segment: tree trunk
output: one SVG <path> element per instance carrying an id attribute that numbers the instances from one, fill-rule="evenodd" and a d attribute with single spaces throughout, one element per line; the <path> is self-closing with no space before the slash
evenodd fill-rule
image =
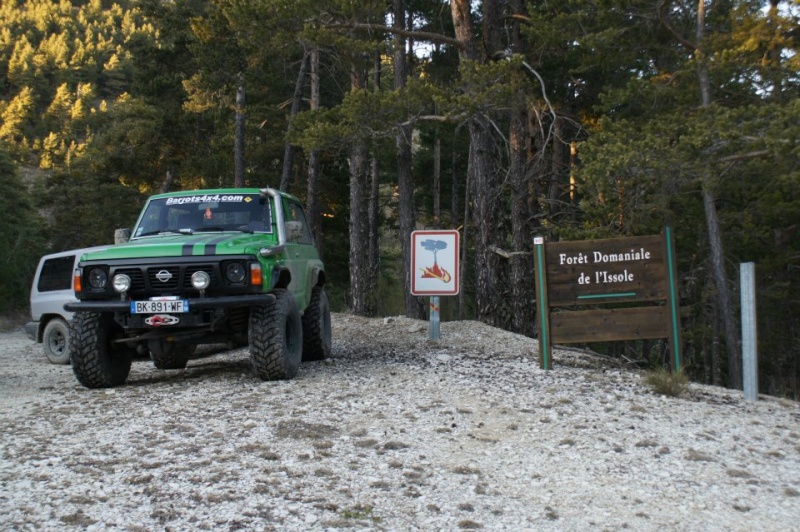
<path id="1" fill-rule="evenodd" d="M 323 247 L 322 218 L 319 185 L 320 172 L 319 151 L 314 150 L 310 153 L 308 167 L 307 204 L 309 222 L 319 254 L 323 257 Z M 315 47 L 310 54 L 310 98 L 309 105 L 311 110 L 318 110 L 320 102 L 319 51 Z"/>
<path id="2" fill-rule="evenodd" d="M 172 169 L 166 171 L 165 179 L 161 188 L 160 192 L 163 193 L 169 192 L 172 186 L 174 179 L 174 175 Z"/>
<path id="3" fill-rule="evenodd" d="M 410 126 L 399 127 L 395 135 L 397 154 L 399 201 L 398 209 L 399 217 L 402 268 L 404 284 L 405 315 L 410 318 L 421 319 L 425 316 L 424 308 L 420 299 L 411 294 L 412 275 L 411 266 L 411 234 L 415 228 L 416 218 L 414 199 L 414 186 L 412 172 L 412 162 L 411 141 L 412 131 Z M 399 32 L 394 35 L 394 89 L 401 92 L 405 87 L 407 79 L 406 52 L 406 40 Z M 405 0 L 393 0 L 393 6 L 394 16 L 393 27 L 399 30 L 405 30 Z"/>
<path id="4" fill-rule="evenodd" d="M 324 240 L 322 226 L 322 217 L 319 185 L 320 171 L 319 150 L 314 150 L 309 154 L 308 169 L 307 196 L 307 214 L 310 227 L 316 246 L 321 257 L 323 256 Z"/>
<path id="5" fill-rule="evenodd" d="M 549 219 L 552 220 L 561 210 L 561 198 L 563 186 L 564 152 L 564 145 L 562 139 L 563 118 L 556 116 L 553 123 L 552 145 L 551 174 L 548 196 L 547 210 Z"/>
<path id="6" fill-rule="evenodd" d="M 290 119 L 288 127 L 289 131 L 293 129 L 292 120 L 298 113 L 302 99 L 303 87 L 305 82 L 309 53 L 306 51 L 302 59 L 293 95 L 292 104 L 290 110 Z M 289 142 L 285 142 L 284 157 L 280 185 L 280 190 L 288 192 L 291 184 L 294 148 Z"/>
<path id="7" fill-rule="evenodd" d="M 709 236 L 710 252 L 713 276 L 717 291 L 718 304 L 722 321 L 728 355 L 729 387 L 737 389 L 742 389 L 742 371 L 741 350 L 738 330 L 734 314 L 734 309 L 725 268 L 721 234 L 714 197 L 706 180 L 703 185 L 702 193 Z"/>
<path id="8" fill-rule="evenodd" d="M 370 285 L 377 289 L 379 284 L 380 249 L 379 245 L 380 211 L 379 201 L 380 185 L 380 179 L 379 162 L 377 156 L 373 153 L 371 160 L 370 171 L 370 188 L 368 209 L 369 257 Z M 376 52 L 373 65 L 374 71 L 374 77 L 373 88 L 376 93 L 380 91 L 381 79 L 381 57 Z M 380 298 L 376 297 L 375 311 L 380 313 Z"/>
<path id="9" fill-rule="evenodd" d="M 469 121 L 471 148 L 470 166 L 473 179 L 474 200 L 473 219 L 476 229 L 475 254 L 475 272 L 476 312 L 478 319 L 494 326 L 504 327 L 505 316 L 504 310 L 507 305 L 501 284 L 504 273 L 499 258 L 490 248 L 499 238 L 502 207 L 499 201 L 499 180 L 496 170 L 498 166 L 493 156 L 492 125 L 486 117 L 474 116 Z M 478 59 L 475 43 L 475 37 L 470 16 L 470 0 L 451 0 L 451 13 L 454 25 L 456 39 L 462 44 L 459 52 L 460 62 L 474 61 Z"/>
<path id="10" fill-rule="evenodd" d="M 459 125 L 454 133 L 451 157 L 451 177 L 452 181 L 451 186 L 451 227 L 457 228 L 462 226 L 460 246 L 459 269 L 459 277 L 461 280 L 461 287 L 457 299 L 457 319 L 462 321 L 464 313 L 464 273 L 467 242 L 467 227 L 464 221 L 467 217 L 461 218 L 459 215 L 459 183 L 457 165 L 458 160 L 456 146 L 456 140 L 460 129 Z"/>
<path id="11" fill-rule="evenodd" d="M 236 94 L 235 122 L 234 139 L 234 188 L 240 188 L 244 187 L 245 179 L 244 145 L 245 123 L 245 85 L 243 72 L 238 75 L 238 82 Z"/>
<path id="12" fill-rule="evenodd" d="M 460 264 L 460 277 L 463 282 L 467 261 L 467 254 L 469 238 L 471 237 L 468 220 L 470 216 L 470 189 L 473 182 L 472 145 L 469 146 L 467 174 L 464 189 L 464 207 L 462 236 L 460 245 L 461 249 Z M 458 319 L 462 320 L 464 316 L 465 306 L 465 300 L 464 302 L 465 292 L 462 281 L 462 287 L 459 292 L 458 297 Z"/>
<path id="13" fill-rule="evenodd" d="M 711 345 L 712 369 L 712 384 L 718 386 L 722 386 L 721 361 L 719 340 L 720 336 L 719 332 L 719 324 L 721 320 L 719 318 L 718 305 L 713 305 L 713 321 Z"/>
<path id="14" fill-rule="evenodd" d="M 350 301 L 351 310 L 355 315 L 370 316 L 374 313 L 370 282 L 369 253 L 367 176 L 368 158 L 368 152 L 365 140 L 359 139 L 354 142 L 350 152 L 349 174 L 350 192 L 350 216 L 349 225 L 350 247 L 349 261 L 351 294 Z"/>
<path id="15" fill-rule="evenodd" d="M 502 50 L 501 30 L 502 26 L 501 17 L 501 2 L 497 0 L 482 0 L 482 35 L 485 52 L 490 59 L 496 53 Z"/>
<path id="16" fill-rule="evenodd" d="M 457 167 L 458 155 L 456 147 L 456 139 L 460 128 L 457 128 L 453 139 L 454 141 L 451 154 L 451 227 L 458 227 L 464 223 L 459 217 L 459 183 Z"/>
<path id="17" fill-rule="evenodd" d="M 510 207 L 513 251 L 523 253 L 511 255 L 512 325 L 514 331 L 532 337 L 535 332 L 535 283 L 530 282 L 534 275 L 533 265 L 533 230 L 529 207 L 529 192 L 527 178 L 528 126 L 528 113 L 524 106 L 524 95 L 520 95 L 519 101 L 514 103 L 510 112 L 509 151 L 510 166 L 508 178 L 512 194 Z M 515 22 L 512 29 L 512 45 L 514 53 L 523 53 L 526 47 L 524 39 L 518 29 L 519 24 Z M 525 16 L 522 0 L 512 0 L 512 8 L 517 15 Z"/>
<path id="18" fill-rule="evenodd" d="M 731 388 L 742 389 L 742 368 L 740 340 L 734 313 L 733 303 L 728 284 L 728 278 L 725 266 L 724 252 L 715 199 L 713 176 L 707 172 L 702 178 L 702 195 L 707 227 L 709 235 L 710 256 L 714 281 L 717 291 L 718 302 L 728 354 L 729 370 L 729 384 Z M 700 87 L 702 108 L 707 109 L 712 105 L 712 93 L 709 73 L 704 63 L 704 58 L 702 51 L 698 49 L 698 65 L 697 74 Z M 698 0 L 698 6 L 696 32 L 696 40 L 698 44 L 704 40 L 705 24 L 705 0 Z"/>
<path id="19" fill-rule="evenodd" d="M 528 112 L 528 128 L 527 126 L 528 137 L 527 141 L 528 207 L 532 220 L 539 220 L 542 215 L 542 207 L 543 191 L 540 182 L 544 181 L 545 174 L 544 167 L 544 140 L 540 121 L 541 113 L 534 107 L 529 107 Z M 540 225 L 537 221 L 535 225 Z"/>
<path id="20" fill-rule="evenodd" d="M 374 296 L 375 304 L 375 312 L 380 312 L 381 308 L 381 303 L 380 299 L 377 295 L 377 291 L 379 283 L 380 253 L 380 207 L 379 202 L 380 180 L 379 162 L 377 158 L 373 155 L 371 159 L 370 170 L 370 183 L 368 203 L 368 266 L 370 274 L 369 282 L 376 292 Z"/>
<path id="21" fill-rule="evenodd" d="M 441 222 L 441 146 L 441 142 L 438 130 L 435 132 L 434 147 L 434 154 L 433 185 L 433 206 L 434 228 L 439 230 Z"/>
<path id="22" fill-rule="evenodd" d="M 533 275 L 533 234 L 528 202 L 528 187 L 526 177 L 526 150 L 525 141 L 527 134 L 525 126 L 527 122 L 527 111 L 518 108 L 512 111 L 509 137 L 510 151 L 510 161 L 509 180 L 511 191 L 511 219 L 513 251 L 522 253 L 513 255 L 511 259 L 512 325 L 514 331 L 532 337 L 535 332 L 535 283 L 531 282 Z"/>
<path id="23" fill-rule="evenodd" d="M 369 264 L 368 190 L 367 185 L 369 158 L 367 143 L 364 138 L 357 138 L 352 141 L 349 160 L 350 206 L 349 233 L 350 240 L 349 259 L 350 285 L 350 308 L 355 315 L 370 316 L 374 313 L 374 288 L 371 284 L 371 275 Z M 360 66 L 354 65 L 351 77 L 351 89 L 355 91 L 364 90 L 366 77 Z"/>

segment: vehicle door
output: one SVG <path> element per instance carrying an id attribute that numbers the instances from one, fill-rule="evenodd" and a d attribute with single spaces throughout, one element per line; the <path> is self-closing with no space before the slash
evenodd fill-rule
<path id="1" fill-rule="evenodd" d="M 299 309 L 304 309 L 310 300 L 311 292 L 312 273 L 315 266 L 320 263 L 311 231 L 301 205 L 297 202 L 288 198 L 282 198 L 283 204 L 284 224 L 286 236 L 287 260 L 287 266 L 290 271 L 292 280 L 288 288 L 295 296 Z"/>

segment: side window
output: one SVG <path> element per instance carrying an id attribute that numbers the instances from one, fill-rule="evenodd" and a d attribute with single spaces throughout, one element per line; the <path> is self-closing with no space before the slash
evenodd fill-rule
<path id="1" fill-rule="evenodd" d="M 299 204 L 284 199 L 283 207 L 286 226 L 287 241 L 294 243 L 310 245 L 314 244 L 313 238 L 305 216 L 303 211 Z"/>
<path id="2" fill-rule="evenodd" d="M 60 290 L 68 290 L 72 288 L 72 278 L 74 266 L 75 256 L 69 256 L 47 259 L 43 265 L 37 286 L 38 291 L 42 292 Z"/>

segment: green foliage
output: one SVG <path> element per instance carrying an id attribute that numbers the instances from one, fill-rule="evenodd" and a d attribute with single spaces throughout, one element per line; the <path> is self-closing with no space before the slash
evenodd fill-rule
<path id="1" fill-rule="evenodd" d="M 4 29 L 0 53 L 0 65 L 8 65 L 2 89 L 3 100 L 10 103 L 3 111 L 3 129 L 0 133 L 16 158 L 30 164 L 51 167 L 70 163 L 73 156 L 79 155 L 91 138 L 96 119 L 127 87 L 133 68 L 131 55 L 124 47 L 131 41 L 147 39 L 155 43 L 154 29 L 144 21 L 139 11 L 126 2 L 103 4 L 98 0 L 73 5 L 65 1 L 55 3 L 44 0 L 4 2 L 0 10 L 0 24 Z"/>
<path id="2" fill-rule="evenodd" d="M 31 284 L 39 257 L 46 248 L 43 221 L 30 202 L 27 188 L 18 175 L 16 167 L 5 148 L 0 144 L 0 190 L 5 191 L 0 197 L 0 249 L 4 250 L 0 264 L 0 314 L 22 309 L 27 307 Z"/>
<path id="3" fill-rule="evenodd" d="M 115 229 L 132 227 L 146 197 L 135 189 L 107 177 L 91 173 L 88 169 L 78 168 L 76 172 L 55 174 L 37 187 L 35 198 L 38 207 L 49 212 L 49 232 L 54 249 L 62 250 L 113 243 Z M 75 223 L 80 220 L 89 223 Z"/>

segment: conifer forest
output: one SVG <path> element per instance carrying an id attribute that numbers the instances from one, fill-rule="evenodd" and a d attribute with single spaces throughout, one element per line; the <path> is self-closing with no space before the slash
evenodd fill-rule
<path id="1" fill-rule="evenodd" d="M 534 338 L 536 334 L 533 241 L 538 235 L 550 242 L 658 234 L 667 226 L 674 230 L 685 368 L 692 381 L 741 388 L 740 263 L 755 262 L 760 392 L 797 399 L 800 394 L 800 6 L 799 0 L 122 0 L 4 0 L 0 5 L 0 238 L 0 313 L 25 313 L 35 265 L 44 253 L 113 242 L 115 229 L 132 226 L 146 196 L 168 190 L 249 186 L 281 188 L 302 199 L 325 263 L 333 309 L 368 316 L 427 318 L 428 300 L 410 295 L 410 234 L 417 229 L 457 229 L 461 240 L 461 292 L 441 299 L 443 320 L 473 319 Z M 660 368 L 670 359 L 666 340 L 612 342 L 586 346 L 641 368 Z"/>

